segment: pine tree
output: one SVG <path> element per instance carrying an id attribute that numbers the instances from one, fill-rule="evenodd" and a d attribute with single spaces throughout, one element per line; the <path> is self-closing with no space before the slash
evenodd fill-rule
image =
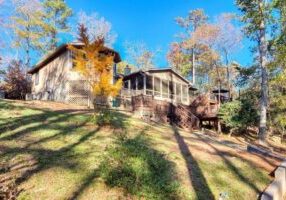
<path id="1" fill-rule="evenodd" d="M 183 28 L 185 28 L 186 34 L 187 35 L 183 35 L 183 38 L 187 39 L 190 33 L 195 32 L 200 26 L 204 25 L 207 21 L 208 17 L 204 12 L 204 10 L 200 9 L 196 9 L 194 10 L 189 11 L 188 15 L 186 18 L 178 17 L 176 19 L 177 24 Z M 191 62 L 191 69 L 188 70 L 192 72 L 192 83 L 195 84 L 195 71 L 196 51 L 196 45 L 194 44 L 193 46 L 188 49 L 187 50 L 187 54 L 189 54 Z M 186 71 L 186 67 L 190 69 L 190 65 L 186 64 L 188 65 L 185 64 L 183 68 L 183 71 Z"/>
<path id="2" fill-rule="evenodd" d="M 46 21 L 48 25 L 45 29 L 44 31 L 46 31 L 49 38 L 48 43 L 48 50 L 52 50 L 56 48 L 59 41 L 58 35 L 59 33 L 63 33 L 69 31 L 70 29 L 67 22 L 68 22 L 68 18 L 72 15 L 72 11 L 67 5 L 64 0 L 45 0 L 43 3 L 44 8 L 45 12 Z"/>
<path id="3" fill-rule="evenodd" d="M 45 27 L 43 9 L 41 3 L 37 0 L 27 1 L 29 0 L 14 0 L 13 2 L 15 9 L 15 14 L 11 16 L 12 22 L 11 28 L 15 35 L 14 45 L 22 51 L 24 51 L 25 57 L 25 63 L 24 63 L 26 70 L 30 67 L 31 63 L 31 57 L 34 52 L 40 52 L 43 48 L 43 44 L 41 40 L 44 35 L 42 31 L 42 27 Z"/>
<path id="4" fill-rule="evenodd" d="M 265 142 L 268 136 L 267 129 L 267 124 L 268 90 L 268 80 L 267 59 L 268 51 L 267 47 L 268 43 L 266 39 L 267 26 L 269 25 L 270 14 L 271 12 L 269 3 L 264 0 L 237 0 L 236 2 L 243 15 L 242 21 L 246 24 L 245 27 L 245 31 L 248 37 L 252 39 L 257 42 L 258 51 L 259 55 L 259 60 L 261 75 L 261 88 L 260 111 L 259 134 L 259 141 L 263 143 Z"/>

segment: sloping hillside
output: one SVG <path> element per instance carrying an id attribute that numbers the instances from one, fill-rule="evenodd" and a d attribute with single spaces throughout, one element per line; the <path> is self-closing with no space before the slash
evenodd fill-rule
<path id="1" fill-rule="evenodd" d="M 247 153 L 243 142 L 238 143 L 228 139 L 212 137 L 200 132 L 190 133 L 168 125 L 146 123 L 141 120 L 133 118 L 128 114 L 120 113 L 114 113 L 114 118 L 117 123 L 115 127 L 99 127 L 90 121 L 90 111 L 59 104 L 35 102 L 7 101 L 0 100 L 0 184 L 4 185 L 15 181 L 19 194 L 18 199 L 120 199 L 136 199 L 140 197 L 159 199 L 217 199 L 221 193 L 231 199 L 256 199 L 259 194 L 271 181 L 269 174 L 275 167 L 276 161 Z M 100 170 L 106 171 L 103 164 L 108 158 L 117 165 L 120 160 L 120 155 L 126 156 L 126 163 L 122 162 L 121 164 L 131 163 L 128 167 L 137 175 L 133 184 L 126 184 L 125 174 L 112 169 L 113 176 L 102 175 Z M 122 147 L 118 143 L 118 137 L 122 132 L 126 133 L 129 140 L 120 144 L 127 145 Z M 164 196 L 165 191 L 170 192 L 169 196 Z M 144 137 L 144 140 L 136 140 L 137 137 Z M 166 186 L 175 185 L 171 188 Z"/>

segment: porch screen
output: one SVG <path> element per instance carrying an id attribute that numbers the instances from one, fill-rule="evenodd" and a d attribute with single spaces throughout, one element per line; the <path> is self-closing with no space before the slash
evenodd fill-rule
<path id="1" fill-rule="evenodd" d="M 160 78 L 156 77 L 154 79 L 154 84 L 155 96 L 160 96 L 161 94 L 161 83 Z"/>
<path id="2" fill-rule="evenodd" d="M 179 103 L 181 100 L 181 84 L 180 83 L 176 83 L 176 99 Z"/>
<path id="3" fill-rule="evenodd" d="M 152 85 L 152 81 L 153 77 L 148 75 L 146 77 L 146 89 L 152 90 L 153 89 Z"/>
<path id="4" fill-rule="evenodd" d="M 186 85 L 182 85 L 182 93 L 183 101 L 186 101 L 184 102 L 188 101 L 188 86 Z"/>
<path id="5" fill-rule="evenodd" d="M 165 98 L 168 98 L 168 80 L 162 80 L 162 90 L 163 94 L 161 95 Z"/>
<path id="6" fill-rule="evenodd" d="M 140 74 L 137 78 L 137 86 L 138 90 L 142 90 L 144 87 L 143 86 L 144 82 L 142 74 L 141 76 Z"/>
<path id="7" fill-rule="evenodd" d="M 131 80 L 131 88 L 132 90 L 136 90 L 136 80 L 137 79 L 133 78 Z"/>
<path id="8" fill-rule="evenodd" d="M 153 77 L 148 75 L 146 77 L 146 94 L 151 95 L 153 94 L 153 86 L 152 81 L 153 83 Z"/>
<path id="9" fill-rule="evenodd" d="M 176 88 L 175 89 L 176 85 L 174 82 L 170 81 L 169 82 L 169 97 L 170 99 L 174 99 L 175 92 Z"/>

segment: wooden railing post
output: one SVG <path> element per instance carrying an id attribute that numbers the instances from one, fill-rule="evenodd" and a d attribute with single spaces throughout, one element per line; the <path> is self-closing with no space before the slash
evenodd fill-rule
<path id="1" fill-rule="evenodd" d="M 143 91 L 144 89 L 143 94 L 146 95 L 146 74 L 144 74 L 143 79 Z"/>

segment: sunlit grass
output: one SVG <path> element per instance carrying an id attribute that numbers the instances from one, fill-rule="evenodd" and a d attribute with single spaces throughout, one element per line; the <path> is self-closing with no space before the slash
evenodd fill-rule
<path id="1" fill-rule="evenodd" d="M 73 198 L 80 199 L 94 199 L 97 195 L 101 199 L 118 199 L 118 197 L 136 199 L 138 194 L 142 195 L 142 191 L 132 192 L 132 196 L 123 186 L 108 184 L 100 174 L 100 166 L 110 152 L 109 150 L 117 140 L 118 129 L 111 127 L 99 127 L 92 122 L 89 114 L 76 114 L 29 108 L 16 103 L 0 100 L 0 162 L 6 162 L 15 167 L 3 175 L 8 175 L 13 172 L 13 176 L 18 177 L 19 188 L 23 189 L 18 199 L 53 199 L 57 200 Z M 188 133 L 182 130 L 177 130 L 184 143 L 188 148 L 188 152 L 183 151 L 175 135 L 175 130 L 169 125 L 146 123 L 141 120 L 119 113 L 113 113 L 121 121 L 119 125 L 126 130 L 129 138 L 134 138 L 143 134 L 148 140 L 148 144 L 145 150 L 149 148 L 156 152 L 169 162 L 174 164 L 174 172 L 178 176 L 172 180 L 178 183 L 176 199 L 196 199 L 212 196 L 217 199 L 220 193 L 226 193 L 230 199 L 254 199 L 269 183 L 271 179 L 266 170 L 238 156 L 232 156 L 222 153 L 221 148 L 223 147 L 225 151 L 233 151 L 233 149 L 225 147 L 214 142 L 204 140 L 204 135 Z M 146 165 L 147 159 L 138 158 L 136 153 L 135 158 L 130 157 L 126 158 L 132 163 L 132 168 L 137 171 Z M 146 191 L 153 191 L 148 189 L 150 181 L 145 183 Z M 173 196 L 161 196 L 166 199 Z M 188 168 L 192 169 L 190 175 Z M 149 156 L 148 153 L 142 155 Z M 201 183 L 202 179 L 206 181 Z"/>

